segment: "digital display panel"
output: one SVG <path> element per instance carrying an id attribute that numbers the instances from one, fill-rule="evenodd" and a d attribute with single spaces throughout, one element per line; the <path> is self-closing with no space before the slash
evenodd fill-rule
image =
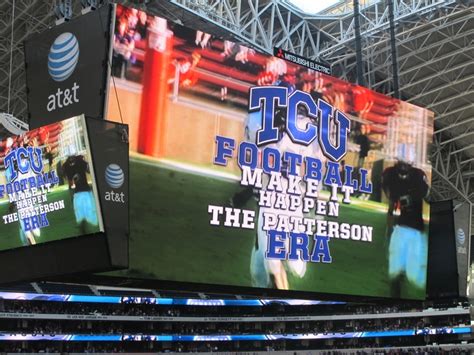
<path id="1" fill-rule="evenodd" d="M 117 6 L 112 73 L 115 77 L 118 100 L 109 100 L 108 119 L 124 119 L 130 128 L 131 224 L 130 269 L 114 274 L 124 277 L 204 284 L 315 292 L 329 294 L 425 299 L 429 205 L 424 200 L 431 182 L 431 166 L 428 151 L 433 136 L 433 112 L 287 61 L 203 32 L 177 25 L 135 9 Z"/>
<path id="2" fill-rule="evenodd" d="M 97 296 L 79 295 L 57 294 L 14 293 L 10 292 L 0 292 L 0 298 L 11 300 L 29 300 L 40 301 L 63 302 L 96 303 L 129 304 L 177 305 L 202 306 L 204 307 L 211 306 L 240 306 L 259 307 L 267 305 L 278 304 L 288 306 L 302 306 L 344 304 L 344 302 L 308 300 L 290 299 L 201 299 L 179 298 L 167 298 L 116 296 Z"/>
<path id="3" fill-rule="evenodd" d="M 0 250 L 6 250 L 100 232 L 103 228 L 87 134 L 86 124 L 83 116 L 75 117 L 29 131 L 19 136 L 8 137 L 0 143 L 1 154 L 0 175 Z"/>
<path id="4" fill-rule="evenodd" d="M 414 329 L 405 329 L 389 331 L 344 332 L 326 333 L 288 334 L 259 334 L 237 335 L 137 335 L 133 334 L 115 335 L 93 335 L 71 334 L 48 335 L 30 334 L 14 334 L 6 333 L 0 334 L 0 341 L 44 340 L 57 341 L 179 341 L 183 342 L 192 341 L 258 341 L 281 340 L 306 340 L 325 339 L 390 337 L 429 335 L 450 334 L 467 334 L 471 333 L 471 327 L 444 327 L 442 328 L 428 328 L 421 331 Z"/>

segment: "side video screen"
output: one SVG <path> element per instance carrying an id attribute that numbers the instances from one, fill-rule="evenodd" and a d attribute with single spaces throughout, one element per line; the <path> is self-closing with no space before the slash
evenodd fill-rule
<path id="1" fill-rule="evenodd" d="M 19 136 L 8 137 L 0 143 L 1 154 L 0 173 L 0 250 L 13 249 L 73 237 L 101 232 L 103 228 L 85 122 L 83 116 L 78 116 L 60 122 L 38 128 Z"/>

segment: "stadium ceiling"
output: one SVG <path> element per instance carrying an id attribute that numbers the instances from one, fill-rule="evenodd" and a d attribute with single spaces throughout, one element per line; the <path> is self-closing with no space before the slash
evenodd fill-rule
<path id="1" fill-rule="evenodd" d="M 455 198 L 474 203 L 474 0 L 393 0 L 399 68 L 399 77 L 402 99 L 435 111 L 435 135 L 432 150 L 433 175 L 432 198 L 436 200 Z M 116 0 L 115 2 L 134 6 L 176 22 L 241 42 L 270 54 L 274 47 L 280 47 L 304 56 L 329 62 L 335 76 L 354 82 L 356 77 L 353 2 L 340 0 L 316 14 L 305 13 L 288 0 L 140 0 L 130 1 Z M 22 42 L 29 35 L 43 30 L 55 23 L 54 11 L 57 4 L 67 4 L 67 0 L 8 0 L 0 3 L 0 112 L 7 112 L 26 121 L 25 79 Z M 360 22 L 365 85 L 383 93 L 392 94 L 392 70 L 387 0 L 360 0 Z M 68 0 L 73 4 L 73 16 L 80 14 L 80 0 Z"/>

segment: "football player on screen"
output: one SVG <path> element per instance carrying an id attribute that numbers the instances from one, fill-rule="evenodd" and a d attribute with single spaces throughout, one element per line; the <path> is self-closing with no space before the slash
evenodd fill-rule
<path id="1" fill-rule="evenodd" d="M 27 228 L 25 220 L 20 218 L 19 221 L 19 232 L 20 240 L 23 246 L 35 245 L 37 242 L 37 238 L 40 238 L 41 234 L 40 228 Z M 32 145 L 32 142 L 26 133 L 25 135 L 18 136 L 16 140 L 10 137 L 7 138 L 6 143 L 6 147 L 5 156 L 11 151 L 19 147 L 28 148 L 28 146 Z M 6 181 L 11 184 L 12 180 L 12 169 L 16 170 L 18 175 L 16 179 L 19 180 L 28 179 L 36 176 L 30 168 L 26 173 L 22 173 L 18 168 L 18 162 L 14 162 L 14 165 L 9 168 L 11 169 L 6 169 L 5 174 Z M 13 213 L 16 208 L 18 213 L 17 203 L 11 203 L 9 206 L 9 213 Z M 29 209 L 27 206 L 25 209 Z M 22 162 L 20 160 L 20 165 Z"/>
<path id="2" fill-rule="evenodd" d="M 293 217 L 304 218 L 303 207 L 299 206 L 295 211 L 290 211 L 264 207 L 260 207 L 257 222 L 257 236 L 255 245 L 253 247 L 251 257 L 251 273 L 252 285 L 256 287 L 274 288 L 281 289 L 290 289 L 287 272 L 288 271 L 297 278 L 302 278 L 306 274 L 307 262 L 300 259 L 296 260 L 283 260 L 269 259 L 265 257 L 266 252 L 268 248 L 268 241 L 267 232 L 263 230 L 263 214 L 267 212 L 275 214 L 284 214 Z M 316 144 L 305 145 L 294 143 L 289 136 L 282 130 L 280 140 L 272 146 L 280 151 L 282 158 L 286 152 L 288 152 L 320 159 L 322 162 L 325 159 L 318 145 Z M 288 185 L 288 167 L 285 161 L 282 160 L 281 169 L 283 189 L 285 191 Z M 297 117 L 297 125 L 303 130 L 312 120 L 300 112 Z M 305 227 L 301 225 L 301 230 L 292 230 L 292 232 L 305 233 Z M 285 249 L 290 250 L 288 237 L 285 241 Z M 303 185 L 301 190 L 304 191 Z"/>
<path id="3" fill-rule="evenodd" d="M 420 169 L 414 167 L 406 161 L 399 159 L 394 166 L 386 168 L 382 175 L 382 188 L 389 201 L 387 217 L 387 235 L 390 236 L 388 252 L 388 270 L 392 297 L 399 298 L 402 294 L 405 284 L 405 292 L 414 288 L 420 292 L 424 291 L 426 284 L 427 258 L 427 237 L 424 232 L 423 209 L 423 201 L 429 190 L 425 173 Z M 399 208 L 399 216 L 395 217 L 394 212 Z"/>
<path id="4" fill-rule="evenodd" d="M 88 234 L 89 226 L 97 226 L 98 222 L 95 199 L 87 179 L 87 173 L 89 173 L 89 166 L 82 155 L 74 155 L 67 158 L 63 165 L 63 171 L 68 181 L 70 190 L 73 194 L 73 205 L 75 214 L 76 222 L 79 226 L 82 235 Z"/>
<path id="5" fill-rule="evenodd" d="M 290 288 L 287 271 L 297 278 L 303 278 L 306 272 L 307 264 L 304 260 L 281 260 L 269 259 L 265 257 L 268 247 L 268 239 L 267 232 L 263 230 L 263 214 L 267 212 L 303 218 L 304 214 L 301 206 L 294 211 L 287 211 L 264 207 L 259 208 L 255 243 L 252 249 L 250 266 L 252 285 L 256 287 L 286 289 Z M 295 153 L 304 156 L 310 156 L 324 161 L 324 157 L 318 145 L 313 143 L 307 146 L 293 142 L 284 129 L 286 125 L 286 109 L 278 109 L 275 113 L 275 123 L 278 127 L 280 132 L 280 140 L 271 147 L 278 149 L 283 157 L 285 152 Z M 296 88 L 296 74 L 289 74 L 285 62 L 276 58 L 271 58 L 266 67 L 267 71 L 261 75 L 258 81 L 258 85 L 273 85 L 287 87 L 289 96 Z M 261 112 L 249 113 L 245 131 L 247 140 L 255 141 L 256 134 L 261 127 Z M 300 129 L 305 129 L 311 121 L 304 109 L 297 113 L 297 124 Z M 282 181 L 285 191 L 288 184 L 288 175 L 286 162 L 282 161 L 281 167 Z M 285 240 L 285 248 L 289 251 L 289 239 Z M 303 230 L 293 232 L 305 232 Z"/>
<path id="6" fill-rule="evenodd" d="M 267 251 L 268 243 L 267 232 L 263 230 L 263 213 L 267 212 L 279 214 L 285 214 L 298 217 L 303 217 L 303 212 L 301 207 L 294 211 L 287 211 L 264 207 L 260 207 L 258 213 L 256 239 L 251 253 L 250 270 L 252 286 L 263 288 L 289 289 L 287 270 L 296 277 L 301 278 L 306 274 L 306 262 L 301 260 L 283 261 L 279 260 L 267 259 L 265 255 Z M 266 64 L 265 71 L 260 74 L 257 80 L 259 86 L 269 85 L 286 87 L 290 95 L 296 88 L 296 75 L 288 72 L 286 61 L 276 58 L 270 58 Z M 277 108 L 275 112 L 275 126 L 279 129 L 280 135 L 279 142 L 270 145 L 279 150 L 283 158 L 284 152 L 290 152 L 324 159 L 318 145 L 314 144 L 307 146 L 294 143 L 284 131 L 286 124 L 286 108 Z M 261 128 L 262 112 L 257 111 L 248 113 L 245 125 L 244 140 L 256 143 L 256 134 Z M 230 201 L 231 206 L 239 208 L 246 204 L 254 195 L 259 194 L 249 185 L 233 195 Z M 302 112 L 298 112 L 297 125 L 303 130 L 311 120 Z M 287 185 L 287 167 L 282 160 L 281 169 L 283 179 L 282 183 Z M 289 242 L 287 238 L 285 249 L 289 249 Z"/>

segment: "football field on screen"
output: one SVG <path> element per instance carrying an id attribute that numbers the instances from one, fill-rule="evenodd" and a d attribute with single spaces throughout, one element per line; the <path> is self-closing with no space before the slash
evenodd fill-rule
<path id="1" fill-rule="evenodd" d="M 234 193 L 242 189 L 237 181 L 173 167 L 164 163 L 134 158 L 130 160 L 130 219 L 131 223 L 130 244 L 130 269 L 113 274 L 128 277 L 251 287 L 250 268 L 251 249 L 255 243 L 256 231 L 209 225 L 208 204 L 227 206 Z M 389 296 L 389 286 L 387 278 L 387 257 L 388 241 L 385 235 L 386 214 L 380 204 L 364 201 L 355 201 L 350 205 L 341 204 L 338 221 L 373 226 L 373 243 L 336 239 L 330 239 L 329 245 L 333 263 L 309 263 L 305 276 L 300 279 L 289 276 L 290 289 L 294 290 L 361 295 Z M 253 197 L 243 208 L 256 210 L 256 202 Z M 424 297 L 419 294 L 413 294 L 414 298 Z"/>
<path id="2" fill-rule="evenodd" d="M 80 227 L 76 223 L 72 200 L 73 196 L 67 187 L 55 187 L 53 191 L 47 194 L 47 203 L 50 203 L 63 200 L 66 208 L 46 214 L 49 223 L 48 227 L 41 228 L 40 236 L 35 238 L 38 244 L 63 239 L 68 236 L 78 236 L 82 234 Z M 15 248 L 22 247 L 20 236 L 20 229 L 18 221 L 13 223 L 5 224 L 2 223 L 0 241 L 0 251 Z M 17 211 L 13 209 L 8 201 L 5 201 L 0 204 L 0 216 L 4 216 Z"/>

